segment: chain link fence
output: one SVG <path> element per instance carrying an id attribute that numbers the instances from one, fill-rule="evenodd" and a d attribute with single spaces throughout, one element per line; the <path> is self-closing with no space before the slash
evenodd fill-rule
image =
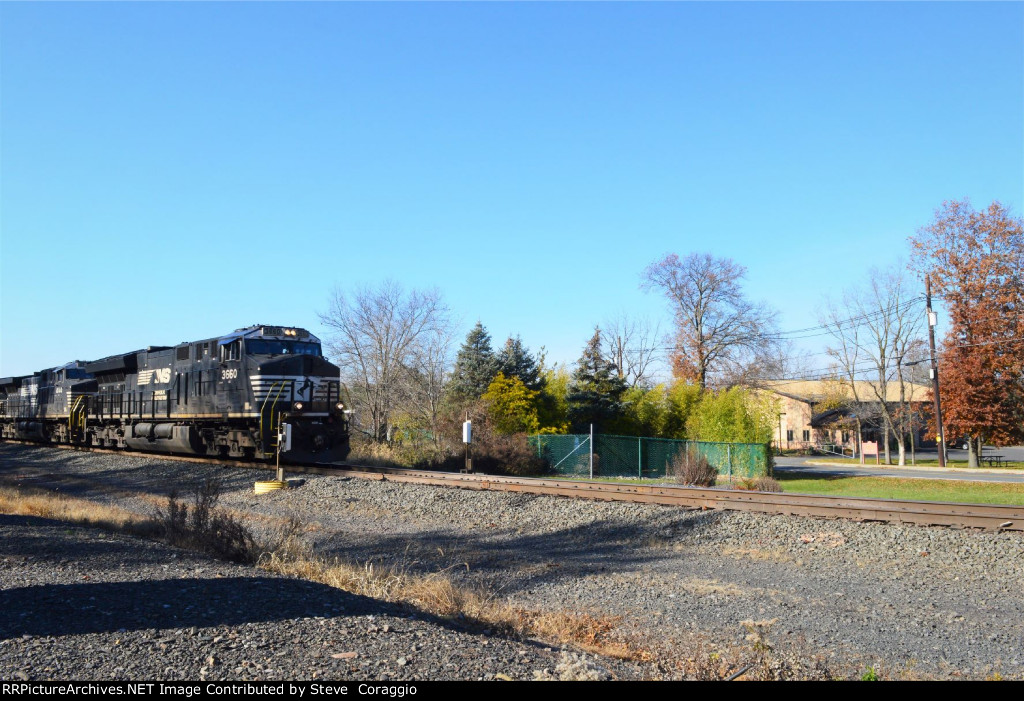
<path id="1" fill-rule="evenodd" d="M 767 444 L 725 443 L 597 434 L 593 436 L 593 446 L 589 434 L 550 435 L 529 436 L 528 441 L 539 457 L 546 461 L 553 472 L 559 475 L 583 477 L 627 477 L 656 479 L 670 476 L 672 460 L 681 453 L 700 453 L 722 475 L 749 478 L 772 475 L 772 460 Z"/>

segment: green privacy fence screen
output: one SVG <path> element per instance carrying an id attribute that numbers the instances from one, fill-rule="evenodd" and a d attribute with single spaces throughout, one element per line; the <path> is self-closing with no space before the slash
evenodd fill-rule
<path id="1" fill-rule="evenodd" d="M 592 463 L 594 476 L 658 478 L 665 477 L 670 471 L 669 466 L 673 458 L 682 452 L 698 453 L 704 455 L 720 474 L 741 477 L 771 476 L 772 467 L 767 444 L 722 443 L 597 434 L 593 436 L 593 452 L 591 460 L 591 436 L 587 434 L 545 435 L 528 437 L 531 446 L 556 474 L 572 476 L 590 476 Z"/>

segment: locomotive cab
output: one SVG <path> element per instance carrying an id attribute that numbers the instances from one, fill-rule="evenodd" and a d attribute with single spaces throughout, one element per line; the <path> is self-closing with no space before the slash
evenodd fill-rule
<path id="1" fill-rule="evenodd" d="M 220 343 L 227 345 L 239 342 L 244 365 L 244 375 L 248 378 L 252 407 L 259 417 L 262 436 L 271 435 L 266 449 L 275 448 L 276 427 L 285 421 L 292 426 L 292 449 L 282 453 L 282 458 L 294 461 L 334 461 L 343 459 L 348 453 L 348 429 L 341 392 L 338 368 L 323 358 L 320 340 L 304 329 L 268 326 L 258 326 L 240 330 Z"/>
<path id="2" fill-rule="evenodd" d="M 258 404 L 269 402 L 282 409 L 287 408 L 291 413 L 312 416 L 343 415 L 344 406 L 341 398 L 337 367 L 323 358 L 320 340 L 305 330 L 279 327 L 259 327 L 243 333 L 244 350 L 253 391 L 253 399 Z"/>

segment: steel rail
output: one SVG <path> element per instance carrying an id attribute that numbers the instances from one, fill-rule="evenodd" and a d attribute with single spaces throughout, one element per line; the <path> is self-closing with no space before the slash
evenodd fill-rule
<path id="1" fill-rule="evenodd" d="M 331 469 L 335 475 L 339 469 L 355 477 L 484 490 L 496 490 L 591 499 L 667 505 L 691 509 L 736 510 L 776 514 L 975 528 L 991 530 L 1024 530 L 1024 506 L 993 505 L 828 496 L 660 485 L 643 485 L 478 475 L 403 470 L 399 468 L 372 468 L 357 466 L 340 466 Z"/>
<path id="2" fill-rule="evenodd" d="M 403 468 L 321 463 L 309 465 L 287 465 L 286 471 L 294 473 L 317 474 L 478 490 L 504 491 L 597 500 L 655 504 L 694 509 L 747 511 L 760 513 L 994 530 L 1024 531 L 1024 506 L 902 500 L 860 497 L 844 497 L 666 485 L 650 485 L 425 471 Z M 274 469 L 274 465 L 236 460 L 162 454 L 68 445 L 43 445 L 29 441 L 14 440 L 27 445 L 92 452 L 150 457 L 161 460 L 172 460 L 257 469 Z"/>

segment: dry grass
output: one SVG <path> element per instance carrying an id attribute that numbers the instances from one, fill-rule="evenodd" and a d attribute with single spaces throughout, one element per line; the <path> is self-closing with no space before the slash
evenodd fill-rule
<path id="1" fill-rule="evenodd" d="M 330 560 L 317 557 L 292 544 L 264 555 L 258 566 L 275 573 L 313 581 L 356 594 L 390 602 L 405 604 L 438 616 L 459 619 L 470 625 L 481 626 L 507 634 L 527 638 L 533 637 L 564 644 L 574 644 L 589 652 L 627 659 L 642 659 L 646 656 L 640 648 L 612 639 L 620 620 L 616 617 L 558 611 L 539 611 L 513 606 L 501 601 L 491 591 L 455 582 L 450 569 L 423 574 L 404 566 L 391 566 L 369 562 L 360 564 L 335 558 Z"/>
<path id="2" fill-rule="evenodd" d="M 504 615 L 511 615 L 517 630 L 521 635 L 574 645 L 590 653 L 627 660 L 647 661 L 651 659 L 650 653 L 633 642 L 617 637 L 621 617 L 578 612 L 556 611 L 540 611 L 506 607 Z"/>
<path id="3" fill-rule="evenodd" d="M 161 531 L 153 519 L 118 507 L 53 493 L 48 490 L 23 486 L 15 487 L 3 485 L 0 489 L 0 514 L 34 516 L 99 528 L 110 531 L 145 537 L 153 537 Z"/>
<path id="4" fill-rule="evenodd" d="M 737 597 L 752 594 L 753 592 L 732 583 L 726 582 L 724 583 L 714 579 L 704 579 L 691 577 L 684 580 L 679 583 L 683 590 L 695 596 L 706 596 L 710 595 L 721 596 L 733 596 Z"/>
<path id="5" fill-rule="evenodd" d="M 757 491 L 777 493 L 781 493 L 783 491 L 779 482 L 772 477 L 762 476 L 755 481 L 755 488 Z"/>
<path id="6" fill-rule="evenodd" d="M 265 554 L 258 564 L 261 568 L 283 575 L 314 581 L 352 593 L 390 602 L 408 603 L 431 613 L 443 616 L 470 615 L 483 608 L 483 597 L 476 592 L 457 586 L 444 572 L 421 574 L 399 567 L 370 562 L 360 564 L 337 559 L 329 560 L 306 554 L 296 555 L 276 550 Z"/>
<path id="7" fill-rule="evenodd" d="M 731 488 L 741 490 L 768 492 L 781 493 L 783 489 L 780 483 L 772 477 L 761 476 L 756 478 L 740 477 L 735 479 L 731 484 Z"/>
<path id="8" fill-rule="evenodd" d="M 368 466 L 387 467 L 409 467 L 400 450 L 385 443 L 378 443 L 366 440 L 353 440 L 350 445 L 350 452 L 346 459 L 350 463 Z"/>
<path id="9" fill-rule="evenodd" d="M 678 665 L 685 673 L 687 678 L 699 681 L 719 681 L 727 678 L 734 670 L 735 664 L 730 662 L 731 656 L 724 654 L 712 646 L 702 642 L 698 642 L 692 646 L 691 656 L 679 660 Z"/>
<path id="10" fill-rule="evenodd" d="M 724 555 L 736 558 L 748 559 L 754 561 L 760 561 L 782 563 L 792 563 L 798 566 L 803 565 L 802 561 L 787 551 L 780 549 L 745 548 L 730 546 L 725 546 L 719 551 Z"/>

